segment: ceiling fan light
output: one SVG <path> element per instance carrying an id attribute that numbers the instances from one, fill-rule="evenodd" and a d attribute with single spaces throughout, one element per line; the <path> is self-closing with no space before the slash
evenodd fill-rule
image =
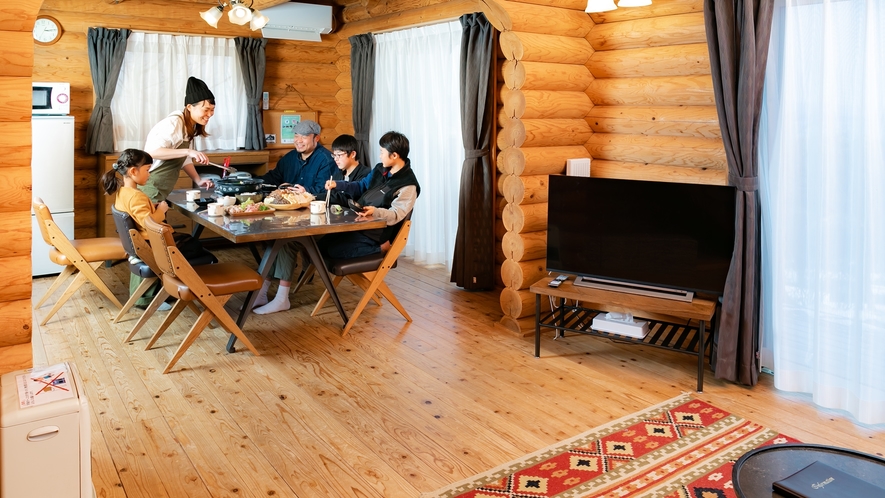
<path id="1" fill-rule="evenodd" d="M 250 30 L 255 31 L 263 28 L 269 21 L 268 17 L 263 14 L 257 10 L 252 10 L 252 17 L 250 21 Z"/>
<path id="2" fill-rule="evenodd" d="M 200 13 L 200 17 L 208 23 L 212 28 L 217 28 L 217 24 L 223 14 L 223 7 L 220 5 L 211 8 L 205 11 Z"/>
<path id="3" fill-rule="evenodd" d="M 636 7 L 647 6 L 652 4 L 652 0 L 619 0 L 618 5 L 620 7 Z"/>
<path id="4" fill-rule="evenodd" d="M 609 11 L 617 9 L 617 6 L 615 5 L 614 0 L 588 0 L 587 6 L 584 12 L 591 13 L 596 13 Z"/>

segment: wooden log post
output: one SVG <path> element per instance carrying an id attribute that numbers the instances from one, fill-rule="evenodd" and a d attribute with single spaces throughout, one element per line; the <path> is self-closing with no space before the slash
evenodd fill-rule
<path id="1" fill-rule="evenodd" d="M 547 224 L 547 203 L 519 205 L 508 203 L 503 212 L 502 220 L 507 231 L 519 233 L 539 231 L 546 230 Z"/>
<path id="2" fill-rule="evenodd" d="M 507 119 L 517 118 L 528 119 L 581 119 L 586 117 L 594 106 L 586 93 L 577 91 L 534 90 L 512 90 L 502 86 L 500 93 L 502 105 L 498 117 L 500 126 Z"/>
<path id="3" fill-rule="evenodd" d="M 502 292 L 499 298 L 502 310 L 505 315 L 513 319 L 527 318 L 528 317 L 534 318 L 535 311 L 536 295 L 528 290 L 517 290 L 510 287 L 505 287 Z M 548 299 L 541 299 L 541 311 L 544 312 L 550 309 Z M 534 331 L 534 320 L 531 320 L 531 330 Z"/>
<path id="4" fill-rule="evenodd" d="M 509 60 L 502 65 L 501 76 L 506 86 L 511 89 L 574 91 L 585 91 L 594 79 L 588 68 L 581 64 L 571 64 Z"/>
<path id="5" fill-rule="evenodd" d="M 501 245 L 504 256 L 508 259 L 514 262 L 519 262 L 527 260 L 546 258 L 547 244 L 547 232 L 545 231 L 522 233 L 508 232 L 504 235 Z"/>
<path id="6" fill-rule="evenodd" d="M 528 288 L 546 275 L 546 253 L 544 258 L 526 261 L 515 261 L 511 259 L 507 259 L 503 264 L 501 273 L 504 284 L 509 288 L 519 290 L 524 290 Z"/>
<path id="7" fill-rule="evenodd" d="M 512 29 L 500 33 L 498 47 L 505 60 L 499 67 L 498 109 L 497 166 L 500 174 L 496 190 L 506 203 L 503 207 L 499 204 L 500 228 L 504 229 L 501 245 L 504 261 L 501 268 L 501 282 L 505 287 L 501 295 L 503 317 L 498 325 L 521 335 L 534 330 L 534 295 L 526 289 L 545 274 L 546 255 L 547 175 L 564 172 L 566 159 L 588 156 L 585 144 L 594 133 L 586 117 L 594 104 L 586 91 L 593 78 L 586 66 L 594 50 L 586 38 L 593 27 L 580 2 L 533 0 L 521 2 L 497 2 L 507 13 Z"/>
<path id="8" fill-rule="evenodd" d="M 501 175 L 503 182 L 499 182 L 499 190 L 509 204 L 524 205 L 542 203 L 546 203 L 548 198 L 548 175 L 533 175 L 529 176 Z"/>
<path id="9" fill-rule="evenodd" d="M 594 25 L 585 12 L 566 8 L 554 4 L 542 5 L 533 5 L 529 3 L 522 3 L 511 1 L 504 1 L 498 3 L 509 15 L 512 25 L 511 30 L 518 32 L 575 37 L 585 37 Z"/>
<path id="10" fill-rule="evenodd" d="M 502 32 L 499 38 L 499 47 L 502 54 L 509 60 L 530 61 L 565 64 L 585 64 L 593 53 L 593 49 L 587 39 L 555 35 L 550 35 L 510 31 Z"/>

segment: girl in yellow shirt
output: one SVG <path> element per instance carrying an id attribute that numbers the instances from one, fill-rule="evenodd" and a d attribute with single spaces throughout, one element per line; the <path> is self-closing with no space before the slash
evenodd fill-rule
<path id="1" fill-rule="evenodd" d="M 146 184 L 150 176 L 150 170 L 153 160 L 150 154 L 138 149 L 127 149 L 120 154 L 112 169 L 103 174 L 100 180 L 103 189 L 107 195 L 117 194 L 114 204 L 115 208 L 130 215 L 142 236 L 147 240 L 144 220 L 149 217 L 155 222 L 163 223 L 169 206 L 164 200 L 154 204 L 147 195 L 137 188 Z M 218 262 L 216 258 L 203 249 L 199 241 L 186 234 L 175 232 L 174 237 L 176 245 L 184 256 L 189 260 L 200 258 L 202 263 L 208 260 L 213 263 Z M 157 289 L 153 288 L 148 290 L 135 306 L 141 308 L 147 308 Z M 136 289 L 141 282 L 141 277 L 131 273 L 130 280 L 130 293 Z M 169 307 L 161 306 L 161 310 Z"/>

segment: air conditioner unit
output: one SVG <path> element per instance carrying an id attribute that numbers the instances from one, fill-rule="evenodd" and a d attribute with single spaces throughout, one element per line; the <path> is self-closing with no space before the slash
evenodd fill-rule
<path id="1" fill-rule="evenodd" d="M 264 38 L 321 42 L 321 34 L 328 34 L 332 32 L 332 7 L 330 6 L 295 3 L 290 2 L 284 4 L 262 9 L 262 13 L 270 19 L 261 31 Z"/>

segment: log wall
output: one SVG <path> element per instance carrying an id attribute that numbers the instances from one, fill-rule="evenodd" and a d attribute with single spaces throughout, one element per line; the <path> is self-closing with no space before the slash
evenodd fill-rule
<path id="1" fill-rule="evenodd" d="M 32 366 L 31 332 L 32 328 L 31 297 L 31 239 L 30 235 L 31 177 L 30 171 L 31 151 L 31 107 L 27 98 L 30 94 L 34 44 L 31 33 L 42 0 L 25 0 L 0 6 L 0 38 L 3 44 L 0 68 L 0 153 L 3 158 L 0 168 L 0 180 L 5 196 L 1 209 L 0 236 L 4 241 L 0 250 L 0 273 L 6 283 L 0 287 L 0 374 Z"/>
<path id="2" fill-rule="evenodd" d="M 498 211 L 500 220 L 496 234 L 500 242 L 501 274 L 500 282 L 504 287 L 500 296 L 503 317 L 498 324 L 516 333 L 525 334 L 534 330 L 535 297 L 527 288 L 546 274 L 547 181 L 549 175 L 564 173 L 566 158 L 590 157 L 584 145 L 594 134 L 585 118 L 595 105 L 586 91 L 594 78 L 586 65 L 596 51 L 586 38 L 595 24 L 583 11 L 583 5 L 555 2 L 498 2 L 510 18 L 510 29 L 500 34 L 499 100 L 498 113 L 498 195 L 503 198 Z M 541 304 L 549 308 L 548 301 Z"/>
<path id="3" fill-rule="evenodd" d="M 719 128 L 705 35 L 702 0 L 670 0 L 639 8 L 623 8 L 590 16 L 596 24 L 585 37 L 595 51 L 585 65 L 595 78 L 585 91 L 595 106 L 586 116 L 586 122 L 594 134 L 584 143 L 593 158 L 592 176 L 726 185 L 726 161 Z"/>
<path id="4" fill-rule="evenodd" d="M 498 144 L 498 193 L 500 197 L 496 235 L 500 242 L 502 320 L 498 324 L 522 336 L 533 332 L 534 298 L 526 288 L 545 274 L 547 176 L 564 173 L 567 158 L 592 157 L 591 176 L 691 183 L 726 184 L 726 163 L 718 124 L 705 37 L 702 0 L 671 0 L 640 8 L 622 8 L 602 14 L 584 14 L 585 1 L 516 0 L 498 3 L 508 12 L 513 27 L 500 35 L 500 49 L 503 61 L 499 68 Z"/>

